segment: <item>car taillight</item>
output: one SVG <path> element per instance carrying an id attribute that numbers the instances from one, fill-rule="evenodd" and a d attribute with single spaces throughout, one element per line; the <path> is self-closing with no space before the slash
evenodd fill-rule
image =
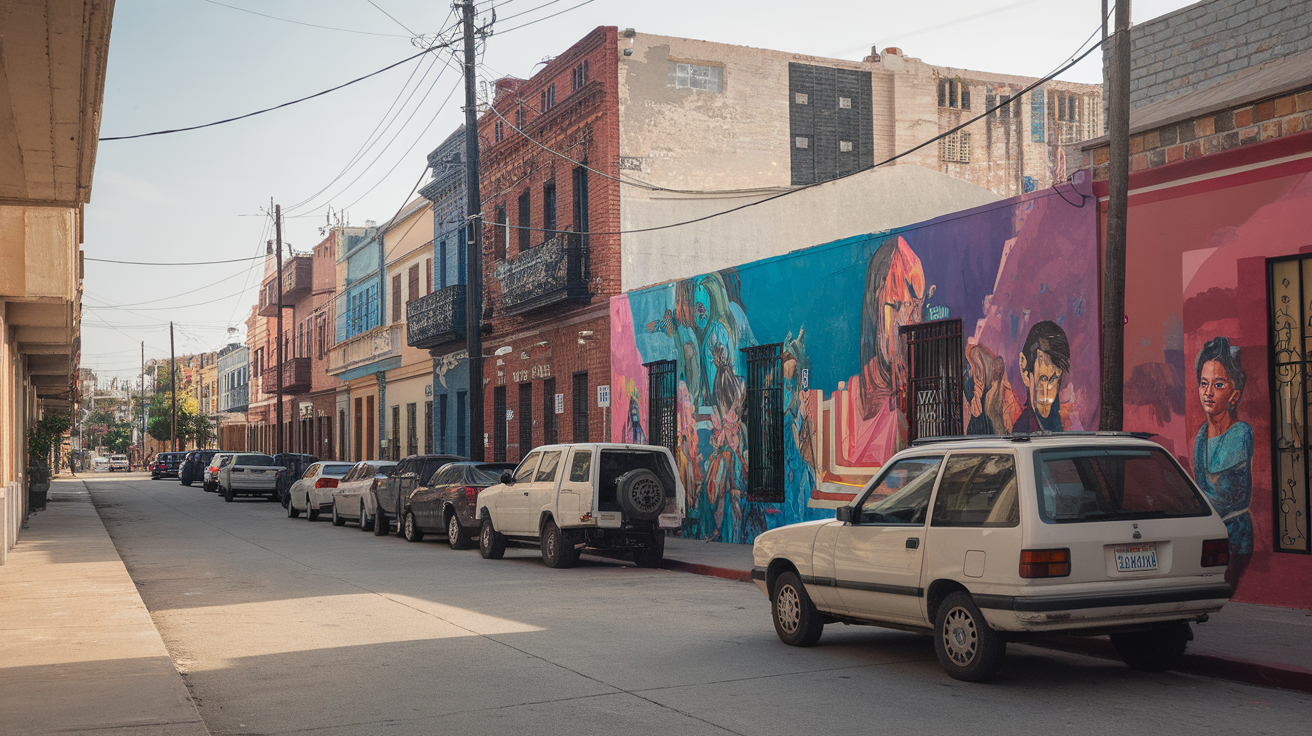
<path id="1" fill-rule="evenodd" d="M 319 478 L 315 484 L 315 488 L 334 488 L 338 487 L 338 479 L 332 478 Z"/>
<path id="2" fill-rule="evenodd" d="M 472 503 L 476 502 L 477 496 L 481 488 L 479 487 L 465 487 L 464 492 L 468 502 Z"/>
<path id="3" fill-rule="evenodd" d="M 1229 543 L 1228 538 L 1207 540 L 1203 541 L 1200 565 L 1204 567 L 1224 567 L 1229 565 Z"/>
<path id="4" fill-rule="evenodd" d="M 1020 577 L 1027 578 L 1061 577 L 1069 576 L 1071 569 L 1069 549 L 1025 550 L 1021 552 L 1019 568 Z"/>

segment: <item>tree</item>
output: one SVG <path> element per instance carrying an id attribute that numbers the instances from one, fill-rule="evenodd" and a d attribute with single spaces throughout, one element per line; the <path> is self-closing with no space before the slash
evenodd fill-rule
<path id="1" fill-rule="evenodd" d="M 114 454 L 126 454 L 131 443 L 132 430 L 127 424 L 120 424 L 111 428 L 105 433 L 103 441 L 108 450 Z"/>
<path id="2" fill-rule="evenodd" d="M 214 429 L 213 424 L 209 417 L 203 414 L 198 413 L 190 416 L 187 425 L 187 438 L 193 442 L 197 448 L 201 448 L 206 447 L 214 436 Z"/>

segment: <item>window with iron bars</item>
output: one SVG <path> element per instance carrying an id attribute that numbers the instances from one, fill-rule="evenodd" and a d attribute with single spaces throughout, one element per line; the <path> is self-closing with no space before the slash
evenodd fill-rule
<path id="1" fill-rule="evenodd" d="M 505 462 L 507 455 L 507 398 L 505 385 L 494 387 L 493 408 L 493 462 Z"/>
<path id="2" fill-rule="evenodd" d="M 649 423 L 648 444 L 667 447 L 675 454 L 677 446 L 677 383 L 676 362 L 667 360 L 646 364 L 648 371 L 648 419 Z"/>
<path id="3" fill-rule="evenodd" d="M 748 467 L 748 500 L 775 503 L 784 502 L 784 482 L 782 344 L 774 344 L 744 349 L 747 370 L 746 393 L 746 408 Z"/>
<path id="4" fill-rule="evenodd" d="M 971 149 L 970 132 L 959 131 L 939 139 L 939 147 L 940 161 L 946 163 L 971 163 Z"/>
<path id="5" fill-rule="evenodd" d="M 588 416 L 589 392 L 588 375 L 586 371 L 573 375 L 573 394 L 572 398 L 573 418 L 573 442 L 589 442 L 589 420 Z"/>

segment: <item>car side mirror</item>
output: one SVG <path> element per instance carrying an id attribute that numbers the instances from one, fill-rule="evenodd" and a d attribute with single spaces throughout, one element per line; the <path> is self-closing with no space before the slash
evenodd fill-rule
<path id="1" fill-rule="evenodd" d="M 850 506 L 844 506 L 836 508 L 836 519 L 841 522 L 850 523 L 853 521 L 853 515 L 854 509 Z"/>
<path id="2" fill-rule="evenodd" d="M 513 476 L 510 471 L 503 471 L 503 472 L 500 478 L 500 483 L 507 485 L 513 485 Z"/>

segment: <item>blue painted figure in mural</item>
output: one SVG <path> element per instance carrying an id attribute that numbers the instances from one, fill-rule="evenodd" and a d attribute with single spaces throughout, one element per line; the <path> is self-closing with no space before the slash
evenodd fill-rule
<path id="1" fill-rule="evenodd" d="M 647 444 L 647 435 L 641 424 L 641 418 L 637 396 L 629 396 L 628 418 L 627 418 L 624 430 L 624 437 L 627 442 L 635 444 Z"/>
<path id="2" fill-rule="evenodd" d="M 1194 453 L 1194 479 L 1225 521 L 1229 539 L 1231 562 L 1226 574 L 1227 582 L 1234 588 L 1251 558 L 1254 534 L 1251 515 L 1249 511 L 1252 483 L 1251 463 L 1254 450 L 1253 430 L 1248 423 L 1237 420 L 1237 411 L 1246 382 L 1246 375 L 1241 363 L 1239 346 L 1231 346 L 1227 337 L 1216 337 L 1206 343 L 1196 358 L 1196 372 L 1200 399 L 1206 418 L 1196 437 Z"/>
<path id="3" fill-rule="evenodd" d="M 1060 392 L 1062 379 L 1070 367 L 1070 348 L 1066 334 L 1062 328 L 1054 322 L 1045 320 L 1037 323 L 1030 329 L 1019 357 L 1022 379 L 1027 389 L 1027 404 L 1013 426 L 1014 432 L 1059 432 L 1063 430 L 1060 408 Z"/>

